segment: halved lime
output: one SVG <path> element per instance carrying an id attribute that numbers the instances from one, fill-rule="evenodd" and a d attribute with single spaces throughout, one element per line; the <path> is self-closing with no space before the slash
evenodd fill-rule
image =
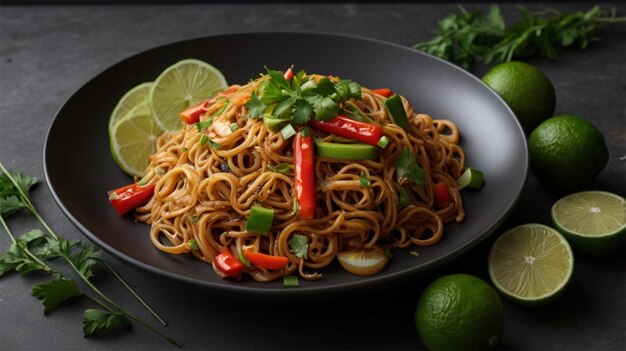
<path id="1" fill-rule="evenodd" d="M 140 104 L 147 101 L 150 90 L 153 84 L 152 82 L 145 82 L 134 87 L 130 90 L 124 94 L 117 104 L 112 113 L 109 119 L 109 128 L 112 128 L 115 123 L 120 120 L 131 110 Z"/>
<path id="2" fill-rule="evenodd" d="M 591 255 L 601 255 L 620 247 L 626 237 L 626 200 L 622 197 L 612 193 L 601 191 L 583 191 L 563 197 L 554 204 L 551 211 L 552 220 L 554 225 L 568 241 L 575 252 Z"/>
<path id="3" fill-rule="evenodd" d="M 221 72 L 208 63 L 195 59 L 186 59 L 176 63 L 164 70 L 156 80 L 149 94 L 148 100 L 156 121 L 161 128 L 167 131 L 179 130 L 183 124 L 180 117 L 180 112 L 209 98 L 227 87 L 227 83 Z"/>
<path id="4" fill-rule="evenodd" d="M 111 153 L 116 163 L 127 173 L 133 176 L 142 177 L 145 173 L 149 164 L 149 156 L 155 152 L 156 148 L 156 139 L 164 132 L 156 123 L 146 101 L 134 108 L 124 117 L 115 124 L 110 130 L 110 143 Z"/>
<path id="5" fill-rule="evenodd" d="M 549 302 L 563 291 L 570 279 L 573 271 L 574 263 L 573 253 L 566 239 L 557 230 L 542 224 L 532 223 L 518 226 L 502 234 L 492 246 L 488 260 L 488 268 L 491 279 L 496 288 L 506 297 L 513 301 L 528 305 L 539 305 Z"/>

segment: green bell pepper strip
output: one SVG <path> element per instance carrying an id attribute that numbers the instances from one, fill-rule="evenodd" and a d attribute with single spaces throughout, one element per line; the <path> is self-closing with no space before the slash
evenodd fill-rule
<path id="1" fill-rule="evenodd" d="M 317 156 L 337 159 L 354 160 L 374 160 L 378 155 L 378 148 L 370 145 L 358 143 L 347 144 L 326 142 L 317 140 L 315 142 L 315 152 Z"/>
<path id="2" fill-rule="evenodd" d="M 405 110 L 401 99 L 399 95 L 395 94 L 385 100 L 385 106 L 388 111 L 393 119 L 394 123 L 398 125 L 404 129 L 407 129 L 409 124 L 407 115 Z"/>
<path id="3" fill-rule="evenodd" d="M 272 225 L 274 216 L 274 210 L 263 207 L 259 205 L 255 205 L 251 207 L 251 211 L 246 225 L 246 229 L 249 233 L 267 235 Z"/>

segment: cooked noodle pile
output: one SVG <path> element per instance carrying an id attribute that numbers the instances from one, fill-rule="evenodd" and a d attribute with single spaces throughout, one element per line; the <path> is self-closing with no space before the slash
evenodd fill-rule
<path id="1" fill-rule="evenodd" d="M 156 182 L 154 196 L 147 204 L 137 209 L 137 219 L 151 225 L 150 238 L 158 249 L 171 254 L 191 253 L 197 258 L 210 264 L 226 245 L 235 253 L 245 248 L 270 255 L 287 257 L 290 261 L 284 268 L 273 270 L 252 266 L 244 269 L 256 281 L 272 281 L 293 273 L 309 280 L 320 278 L 322 268 L 333 262 L 337 253 L 345 250 L 403 248 L 413 245 L 428 246 L 435 244 L 443 237 L 444 223 L 463 220 L 464 212 L 456 181 L 464 170 L 464 152 L 458 145 L 460 134 L 455 124 L 447 120 L 435 120 L 430 115 L 416 113 L 406 99 L 401 98 L 410 121 L 407 131 L 394 123 L 384 106 L 385 98 L 363 87 L 361 100 L 350 100 L 361 111 L 382 126 L 384 135 L 390 140 L 386 148 L 380 149 L 375 160 L 340 160 L 315 156 L 315 170 L 317 207 L 314 219 L 306 220 L 298 218 L 294 204 L 294 177 L 292 173 L 277 170 L 278 165 L 293 165 L 292 140 L 284 140 L 281 133 L 268 129 L 262 119 L 247 118 L 246 102 L 258 84 L 259 79 L 242 86 L 234 85 L 216 96 L 201 120 L 213 116 L 211 127 L 201 130 L 194 125 L 186 125 L 179 131 L 164 134 L 158 141 L 157 152 L 151 156 L 149 170 Z M 424 171 L 424 188 L 411 183 L 398 184 L 394 162 L 407 147 Z M 246 230 L 246 219 L 255 203 L 276 211 L 269 235 L 250 234 Z M 434 207 L 434 184 L 445 181 L 453 202 L 443 210 Z M 308 250 L 305 258 L 298 258 L 287 244 L 296 233 L 308 237 Z M 334 136 L 311 129 L 314 137 L 333 142 Z M 400 207 L 399 188 L 409 195 L 410 204 Z M 360 181 L 364 177 L 369 179 L 371 186 L 362 188 Z M 197 244 L 196 250 L 188 243 L 193 239 Z M 232 123 L 238 124 L 236 129 L 230 127 Z"/>

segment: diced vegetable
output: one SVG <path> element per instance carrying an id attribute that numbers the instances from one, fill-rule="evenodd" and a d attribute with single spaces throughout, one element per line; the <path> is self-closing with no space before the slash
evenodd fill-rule
<path id="1" fill-rule="evenodd" d="M 255 205 L 251 207 L 250 214 L 247 221 L 246 229 L 249 233 L 267 235 L 269 232 L 273 222 L 274 214 L 274 210 L 263 207 L 259 205 Z"/>
<path id="2" fill-rule="evenodd" d="M 191 107 L 180 113 L 181 119 L 187 124 L 194 124 L 198 122 L 201 115 L 205 112 L 209 105 L 209 100 L 200 103 Z"/>
<path id="3" fill-rule="evenodd" d="M 111 191 L 109 191 L 109 199 L 115 210 L 121 215 L 123 215 L 139 206 L 144 204 L 150 200 L 154 193 L 155 181 L 150 184 L 143 186 L 138 183 L 134 183 Z"/>
<path id="4" fill-rule="evenodd" d="M 252 265 L 262 268 L 269 269 L 280 269 L 284 267 L 289 261 L 288 257 L 280 256 L 274 256 L 248 250 L 244 250 L 244 255 Z"/>
<path id="5" fill-rule="evenodd" d="M 188 242 L 190 249 L 194 250 L 198 250 L 199 248 L 199 246 L 196 240 L 194 239 L 190 239 Z"/>
<path id="6" fill-rule="evenodd" d="M 376 89 L 372 89 L 371 91 L 374 93 L 385 97 L 388 98 L 393 95 L 393 93 L 391 89 L 387 88 L 380 88 Z"/>
<path id="7" fill-rule="evenodd" d="M 239 279 L 243 271 L 243 265 L 231 254 L 229 249 L 224 245 L 220 254 L 216 256 L 212 263 L 214 270 L 222 277 L 231 277 Z"/>
<path id="8" fill-rule="evenodd" d="M 354 160 L 374 160 L 378 155 L 378 150 L 376 147 L 365 144 L 356 143 L 350 144 L 334 143 L 317 140 L 315 142 L 315 152 L 317 156 L 337 159 Z"/>
<path id="9" fill-rule="evenodd" d="M 314 151 L 313 138 L 308 134 L 306 129 L 304 129 L 296 134 L 293 144 L 294 152 L 294 165 L 295 185 L 296 197 L 299 209 L 298 214 L 299 218 L 306 219 L 312 219 L 315 214 L 316 201 L 314 167 Z"/>
<path id="10" fill-rule="evenodd" d="M 360 181 L 360 187 L 362 188 L 366 188 L 371 187 L 371 183 L 370 180 L 367 176 L 363 175 L 361 175 L 359 179 Z"/>
<path id="11" fill-rule="evenodd" d="M 379 146 L 380 141 L 383 136 L 382 127 L 379 125 L 371 123 L 360 122 L 343 115 L 339 115 L 334 118 L 326 121 L 320 121 L 310 120 L 309 125 L 319 130 L 338 136 L 352 139 L 374 146 Z M 382 144 L 386 146 L 386 142 Z"/>
<path id="12" fill-rule="evenodd" d="M 283 137 L 284 140 L 288 140 L 289 139 L 297 133 L 296 131 L 291 124 L 287 124 L 282 128 L 280 132 Z"/>
<path id="13" fill-rule="evenodd" d="M 449 192 L 448 185 L 444 181 L 440 181 L 435 185 L 434 190 L 435 207 L 439 209 L 445 208 L 452 203 L 452 199 Z"/>
<path id="14" fill-rule="evenodd" d="M 483 172 L 475 168 L 469 167 L 464 172 L 457 180 L 457 183 L 460 190 L 466 187 L 477 189 L 481 188 L 484 182 L 484 177 Z"/>
<path id="15" fill-rule="evenodd" d="M 294 78 L 294 73 L 292 67 L 289 67 L 284 74 L 284 76 L 285 80 L 289 81 Z"/>
<path id="16" fill-rule="evenodd" d="M 405 110 L 400 95 L 394 94 L 385 101 L 385 106 L 392 118 L 394 123 L 398 125 L 404 129 L 407 129 L 409 124 L 407 115 Z"/>
<path id="17" fill-rule="evenodd" d="M 283 286 L 286 287 L 299 287 L 299 280 L 297 276 L 284 276 L 283 279 Z"/>

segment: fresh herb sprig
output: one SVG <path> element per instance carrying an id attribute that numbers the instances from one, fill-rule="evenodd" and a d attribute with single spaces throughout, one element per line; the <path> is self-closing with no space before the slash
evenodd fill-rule
<path id="1" fill-rule="evenodd" d="M 277 128 L 288 123 L 295 125 L 304 125 L 312 118 L 322 121 L 330 119 L 336 116 L 340 109 L 339 104 L 352 98 L 361 99 L 361 88 L 359 84 L 350 80 L 342 80 L 334 81 L 327 77 L 323 77 L 316 81 L 311 76 L 307 76 L 304 71 L 299 71 L 289 80 L 285 78 L 282 72 L 266 68 L 268 79 L 262 80 L 256 92 L 252 94 L 246 105 L 248 118 L 262 118 L 266 120 L 274 120 L 271 125 Z"/>
<path id="2" fill-rule="evenodd" d="M 598 34 L 600 29 L 611 23 L 626 22 L 626 17 L 617 17 L 615 9 L 603 12 L 599 6 L 592 7 L 589 11 L 566 14 L 550 8 L 540 12 L 532 12 L 521 6 L 517 7 L 523 17 L 520 21 L 507 25 L 497 5 L 492 5 L 486 15 L 479 10 L 467 12 L 463 7 L 459 7 L 459 13 L 453 13 L 441 20 L 432 40 L 416 44 L 415 48 L 437 56 L 471 70 L 475 63 L 506 62 L 511 60 L 533 56 L 538 56 L 553 60 L 559 59 L 563 50 L 570 47 L 577 47 L 584 50 L 589 46 L 590 42 L 599 40 Z"/>
<path id="3" fill-rule="evenodd" d="M 45 315 L 50 313 L 61 304 L 71 299 L 84 296 L 103 309 L 87 309 L 83 315 L 83 335 L 87 337 L 99 335 L 128 326 L 132 319 L 173 344 L 180 347 L 179 343 L 156 329 L 112 300 L 94 285 L 91 280 L 94 275 L 94 267 L 100 263 L 115 276 L 133 295 L 146 308 L 165 326 L 164 321 L 148 306 L 101 256 L 101 252 L 91 245 L 84 245 L 79 241 L 68 241 L 57 235 L 44 220 L 35 207 L 29 195 L 30 189 L 37 183 L 37 179 L 18 172 L 11 173 L 0 163 L 0 202 L 0 222 L 12 242 L 8 251 L 0 254 L 0 277 L 10 272 L 14 271 L 22 275 L 36 271 L 42 271 L 51 275 L 53 279 L 35 285 L 31 291 L 32 295 L 42 300 Z M 46 231 L 34 229 L 16 238 L 4 219 L 21 210 L 27 210 L 39 221 Z M 75 281 L 47 262 L 57 258 L 63 259 L 78 276 L 91 292 L 83 291 Z"/>

